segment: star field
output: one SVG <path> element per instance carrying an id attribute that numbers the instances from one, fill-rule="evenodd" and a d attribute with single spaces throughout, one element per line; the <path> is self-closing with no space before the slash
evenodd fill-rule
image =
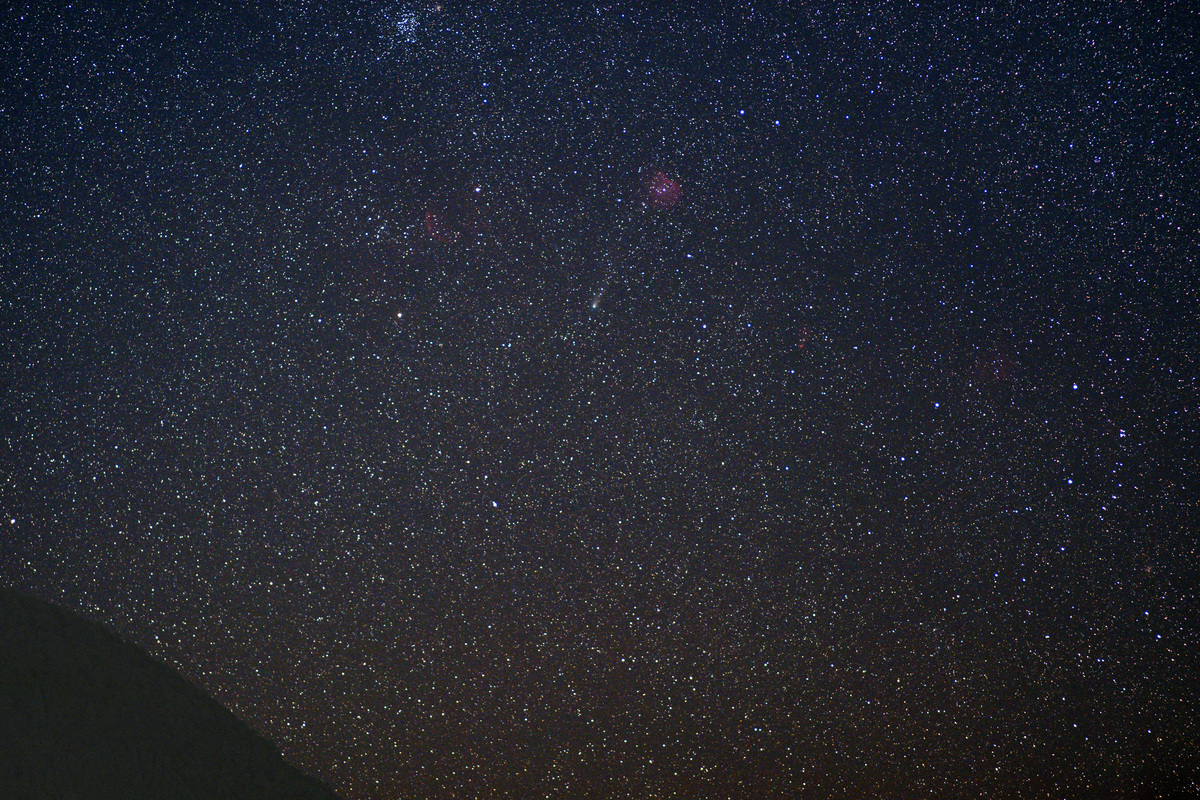
<path id="1" fill-rule="evenodd" d="M 320 4 L 300 1 L 118 9 L 94 3 L 9 9 L 0 18 L 0 580 L 104 622 L 178 669 L 282 747 L 286 758 L 354 800 L 442 798 L 1174 797 L 1197 791 L 1200 738 L 1198 266 L 1195 23 L 1186 8 L 1087 3 L 889 6 L 770 3 L 648 11 L 617 5 Z"/>

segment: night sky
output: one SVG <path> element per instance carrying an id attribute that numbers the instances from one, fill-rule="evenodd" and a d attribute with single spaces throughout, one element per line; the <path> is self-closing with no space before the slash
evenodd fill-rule
<path id="1" fill-rule="evenodd" d="M 101 2 L 0 11 L 0 581 L 103 622 L 176 667 L 347 798 L 1127 798 L 1144 785 L 1186 785 L 1200 760 L 1200 280 L 1199 23 L 1188 3 L 750 4 L 673 11 L 606 5 L 260 2 L 117 8 Z"/>

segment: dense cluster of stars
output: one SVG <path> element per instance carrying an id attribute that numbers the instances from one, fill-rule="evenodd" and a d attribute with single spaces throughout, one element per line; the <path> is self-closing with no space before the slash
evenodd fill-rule
<path id="1" fill-rule="evenodd" d="M 819 3 L 680 13 L 611 7 L 474 10 L 449 4 L 262 2 L 190 12 L 83 5 L 1 12 L 0 349 L 5 374 L 0 435 L 0 580 L 100 619 L 181 670 L 348 798 L 1096 797 L 1195 785 L 1200 715 L 1197 519 L 1197 255 L 1194 63 L 1182 8 L 1154 17 L 1104 4 L 878 7 Z"/>

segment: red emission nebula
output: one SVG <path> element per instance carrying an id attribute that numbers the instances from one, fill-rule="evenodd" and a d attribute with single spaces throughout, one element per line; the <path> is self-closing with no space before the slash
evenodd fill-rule
<path id="1" fill-rule="evenodd" d="M 479 197 L 482 188 L 477 186 L 448 197 L 444 196 L 427 204 L 424 213 L 424 226 L 429 236 L 436 241 L 445 244 L 451 244 L 460 240 L 465 235 L 483 232 L 490 228 L 486 205 Z M 640 199 L 645 205 L 660 209 L 669 209 L 677 205 L 682 198 L 682 187 L 677 179 L 664 171 L 656 169 L 645 173 L 640 186 Z"/>
<path id="2" fill-rule="evenodd" d="M 671 208 L 681 200 L 682 191 L 678 181 L 666 173 L 656 170 L 648 175 L 644 182 L 644 194 L 645 202 L 652 206 L 660 208 Z"/>

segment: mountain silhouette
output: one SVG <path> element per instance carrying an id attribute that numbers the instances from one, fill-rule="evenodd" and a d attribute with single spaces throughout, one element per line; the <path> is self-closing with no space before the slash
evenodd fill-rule
<path id="1" fill-rule="evenodd" d="M 86 800 L 158 798 L 177 800 L 340 800 L 329 788 L 285 763 L 275 745 L 259 735 L 173 669 L 99 625 L 47 603 L 0 586 L 0 799 L 17 800 L 49 798 Z"/>

